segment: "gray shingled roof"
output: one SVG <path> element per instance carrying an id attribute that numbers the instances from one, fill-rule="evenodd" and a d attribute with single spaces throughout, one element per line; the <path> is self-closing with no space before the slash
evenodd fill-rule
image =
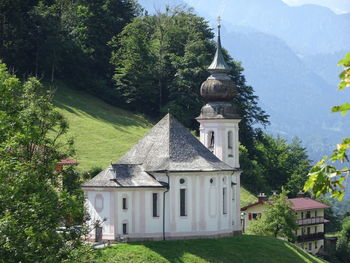
<path id="1" fill-rule="evenodd" d="M 164 186 L 146 172 L 144 171 L 143 167 L 139 165 L 129 164 L 113 164 L 101 172 L 89 181 L 81 186 L 84 187 L 112 187 L 121 188 L 144 187 L 162 187 Z"/>
<path id="2" fill-rule="evenodd" d="M 150 132 L 146 135 L 134 146 L 115 164 L 113 164 L 101 172 L 88 182 L 81 186 L 84 187 L 165 187 L 148 173 L 152 172 L 160 172 L 164 171 L 177 172 L 191 171 L 195 172 L 206 171 L 234 171 L 235 169 L 220 160 L 210 151 L 170 114 L 168 114 L 152 128 Z"/>
<path id="3" fill-rule="evenodd" d="M 121 158 L 117 163 L 124 164 L 139 164 L 143 166 L 146 171 L 226 171 L 233 171 L 233 168 L 220 160 L 210 151 L 170 114 L 167 114 L 162 120 L 158 122 L 148 134 L 144 137 Z"/>

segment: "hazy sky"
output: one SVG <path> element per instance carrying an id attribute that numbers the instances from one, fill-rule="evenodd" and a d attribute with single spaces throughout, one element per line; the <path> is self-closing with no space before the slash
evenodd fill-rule
<path id="1" fill-rule="evenodd" d="M 350 0 L 282 0 L 288 4 L 293 5 L 312 4 L 320 5 L 325 6 L 333 10 L 334 12 L 339 13 L 346 13 L 350 12 Z"/>

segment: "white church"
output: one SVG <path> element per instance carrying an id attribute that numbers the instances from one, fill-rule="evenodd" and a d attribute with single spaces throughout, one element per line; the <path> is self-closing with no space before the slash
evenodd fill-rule
<path id="1" fill-rule="evenodd" d="M 200 115 L 196 118 L 200 125 L 200 142 L 169 113 L 153 127 L 150 132 L 146 135 L 116 163 L 111 165 L 82 186 L 86 197 L 86 204 L 90 217 L 91 239 L 100 240 L 163 240 L 208 237 L 217 237 L 233 235 L 241 232 L 240 215 L 240 179 L 238 125 L 240 118 L 231 102 L 236 94 L 234 84 L 228 74 L 230 69 L 223 57 L 221 49 L 219 25 L 218 40 L 216 54 L 208 70 L 211 74 L 201 87 L 200 93 L 208 103 L 202 107 Z"/>

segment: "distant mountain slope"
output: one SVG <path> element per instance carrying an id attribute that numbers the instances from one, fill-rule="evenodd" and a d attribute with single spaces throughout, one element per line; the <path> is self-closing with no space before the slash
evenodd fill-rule
<path id="1" fill-rule="evenodd" d="M 253 28 L 261 32 L 273 35 L 285 41 L 297 54 L 310 55 L 321 53 L 329 53 L 349 49 L 350 37 L 349 31 L 350 25 L 350 14 L 337 15 L 329 9 L 325 7 L 314 5 L 292 6 L 287 5 L 281 0 L 223 0 L 219 1 L 215 0 L 208 0 L 204 2 L 193 0 L 187 0 L 186 2 L 193 6 L 199 13 L 215 16 L 221 15 L 224 20 L 236 25 L 244 26 Z"/>
<path id="2" fill-rule="evenodd" d="M 244 73 L 249 84 L 253 86 L 260 99 L 262 106 L 271 116 L 271 126 L 267 129 L 273 133 L 289 138 L 296 136 L 300 137 L 307 146 L 312 159 L 316 160 L 328 153 L 341 138 L 345 137 L 349 129 L 350 119 L 339 115 L 330 113 L 330 107 L 343 101 L 342 94 L 336 91 L 336 87 L 330 85 L 319 75 L 314 72 L 295 54 L 291 48 L 278 38 L 248 28 L 237 26 L 230 26 L 230 32 L 223 32 L 223 43 L 233 57 L 241 62 L 245 69 Z"/>
<path id="3" fill-rule="evenodd" d="M 330 85 L 334 88 L 338 85 L 339 81 L 339 75 L 343 67 L 337 66 L 338 62 L 342 59 L 347 52 L 346 49 L 342 51 L 338 51 L 333 53 L 325 54 L 310 55 L 301 57 L 301 61 L 311 70 L 321 77 Z M 350 43 L 349 45 L 349 51 L 350 49 Z"/>

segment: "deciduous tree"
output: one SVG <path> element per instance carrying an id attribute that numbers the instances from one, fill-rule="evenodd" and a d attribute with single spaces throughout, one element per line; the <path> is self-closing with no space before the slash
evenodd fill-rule
<path id="1" fill-rule="evenodd" d="M 37 79 L 31 78 L 23 83 L 13 75 L 9 74 L 5 65 L 0 63 L 0 262 L 79 262 L 80 253 L 78 251 L 83 248 L 79 233 L 72 231 L 59 232 L 57 228 L 62 227 L 68 229 L 83 217 L 84 210 L 82 197 L 63 189 L 61 180 L 55 169 L 57 162 L 68 154 L 69 143 L 60 141 L 61 136 L 66 133 L 68 127 L 66 122 L 63 118 L 54 108 L 50 94 L 40 83 Z"/>
<path id="2" fill-rule="evenodd" d="M 265 202 L 266 208 L 263 213 L 261 218 L 251 222 L 247 230 L 248 233 L 252 234 L 279 237 L 285 238 L 291 241 L 295 241 L 295 232 L 298 227 L 296 221 L 297 218 L 295 212 L 291 208 L 291 204 L 287 198 L 287 192 L 283 190 L 280 194 L 272 197 L 266 204 Z"/>

